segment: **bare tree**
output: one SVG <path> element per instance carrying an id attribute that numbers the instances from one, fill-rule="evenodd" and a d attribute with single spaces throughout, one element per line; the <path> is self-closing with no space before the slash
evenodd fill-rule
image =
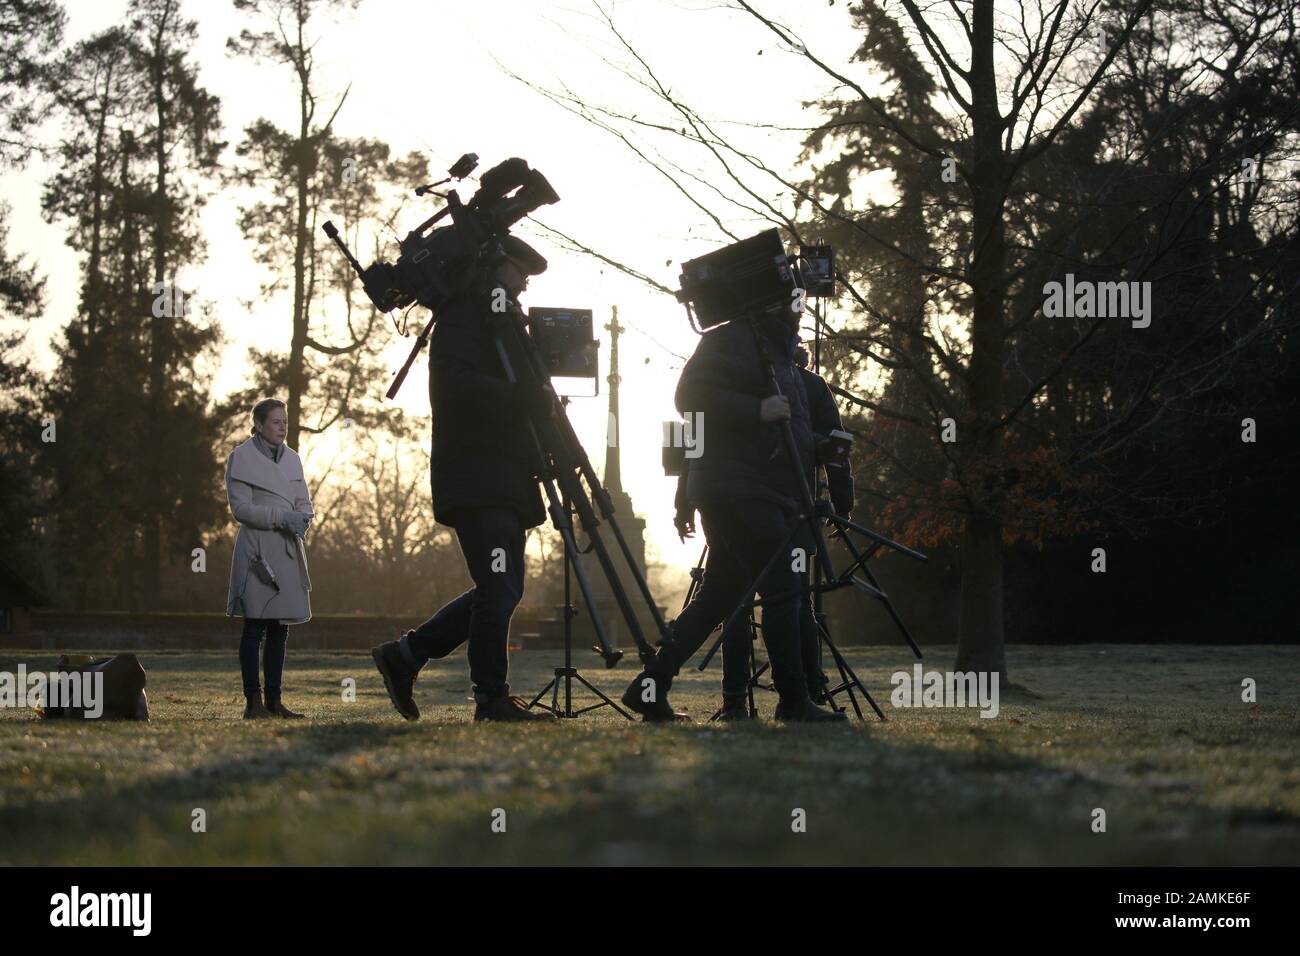
<path id="1" fill-rule="evenodd" d="M 957 535 L 962 561 L 958 669 L 1007 673 L 1002 617 L 1004 542 L 1048 528 L 1077 529 L 1080 513 L 1099 504 L 1081 470 L 1112 458 L 1171 410 L 1238 371 L 1242 356 L 1266 353 L 1296 318 L 1278 270 L 1293 246 L 1294 193 L 1276 180 L 1259 188 L 1289 209 L 1279 217 L 1233 193 L 1245 157 L 1277 156 L 1295 132 L 1295 109 L 1271 91 L 1295 74 L 1295 8 L 1279 0 L 1255 0 L 1244 7 L 1056 2 L 998 15 L 993 0 L 927 5 L 866 0 L 850 11 L 864 39 L 853 59 L 871 65 L 869 79 L 826 61 L 777 18 L 739 0 L 731 8 L 825 77 L 832 93 L 816 104 L 821 121 L 804 129 L 753 128 L 802 136 L 809 176 L 784 172 L 789 163 L 737 145 L 734 120 L 710 120 L 689 104 L 599 6 L 596 12 L 626 62 L 612 65 L 660 106 L 657 113 L 611 106 L 574 90 L 521 80 L 562 108 L 605 131 L 654 169 L 725 238 L 736 239 L 736 219 L 780 225 L 796 242 L 814 234 L 832 237 L 843 254 L 840 278 L 852 316 L 841 330 L 826 327 L 832 374 L 873 420 L 914 432 L 910 444 L 875 443 L 922 490 L 906 502 L 912 531 Z M 1213 262 L 1217 275 L 1234 268 L 1245 284 L 1196 313 L 1194 327 L 1162 327 L 1148 340 L 1123 335 L 1113 315 L 1099 314 L 1045 325 L 1044 283 L 1070 271 L 1098 281 L 1157 282 L 1167 289 L 1205 270 L 1204 249 L 1244 221 L 1252 234 Z M 856 180 L 877 168 L 893 172 L 894 196 L 854 200 Z M 1041 410 L 1054 402 L 1061 415 L 1079 412 L 1086 425 L 1072 433 L 1044 431 Z M 1216 333 L 1237 305 L 1249 302 L 1251 318 L 1227 334 Z M 1123 90 L 1141 92 L 1154 126 L 1144 128 Z M 1242 124 L 1236 111 L 1251 106 L 1246 89 L 1265 106 Z M 957 517 L 956 523 L 916 519 L 937 508 Z M 1116 355 L 1128 356 L 1143 344 L 1116 380 Z M 569 248 L 590 252 L 588 243 L 558 234 Z M 1194 119 L 1196 135 L 1182 140 L 1175 132 Z M 1184 168 L 1175 173 L 1165 161 L 1173 152 Z M 645 271 L 604 258 L 635 277 Z"/>

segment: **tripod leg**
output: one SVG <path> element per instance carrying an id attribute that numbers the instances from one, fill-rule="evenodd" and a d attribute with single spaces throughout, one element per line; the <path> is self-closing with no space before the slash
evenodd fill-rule
<path id="1" fill-rule="evenodd" d="M 878 592 L 887 612 L 890 616 L 917 658 L 921 659 L 923 654 L 888 596 L 879 586 L 878 582 L 872 573 L 866 566 L 866 559 L 869 555 L 862 555 L 849 537 L 847 530 L 840 536 L 874 589 Z"/>
<path id="2" fill-rule="evenodd" d="M 617 661 L 620 652 L 614 652 L 603 622 L 596 605 L 585 569 L 577 559 L 579 551 L 574 537 L 572 523 L 568 519 L 567 509 L 563 505 L 552 478 L 548 477 L 541 481 L 550 505 L 548 509 L 553 525 L 559 531 L 581 593 L 590 615 L 603 655 L 610 666 Z"/>
<path id="3" fill-rule="evenodd" d="M 708 547 L 706 543 L 696 564 L 690 573 L 691 581 L 682 604 L 682 611 L 686 608 L 694 598 L 701 585 L 703 570 L 708 555 Z"/>
<path id="4" fill-rule="evenodd" d="M 590 613 L 602 655 L 611 668 L 622 656 L 613 646 L 592 598 L 585 571 L 577 559 L 579 553 L 573 531 L 569 504 L 563 503 L 556 487 L 556 477 L 564 475 L 563 469 L 557 469 L 540 436 L 537 423 L 530 420 L 528 426 L 541 482 L 548 502 L 548 512 L 554 525 L 560 533 L 566 550 L 572 561 L 579 586 Z M 493 313 L 494 320 L 507 324 L 517 336 L 523 339 L 521 343 L 539 381 L 549 385 L 549 379 L 539 364 L 534 348 L 530 350 L 531 341 L 509 319 L 505 313 Z M 518 379 L 498 327 L 493 330 L 494 345 L 508 381 L 514 385 Z M 570 496 L 569 501 L 585 520 L 591 509 L 579 483 L 570 471 L 565 487 L 566 493 L 576 490 L 576 497 Z M 627 622 L 635 638 L 640 636 L 639 626 L 633 616 Z M 610 580 L 611 589 L 618 595 L 622 587 L 615 574 Z M 642 637 L 638 642 L 642 655 L 653 653 Z M 567 423 L 567 417 L 561 405 L 555 412 Z M 601 564 L 608 571 L 608 558 Z M 619 606 L 626 607 L 625 594 Z"/>
<path id="5" fill-rule="evenodd" d="M 886 721 L 886 716 L 871 696 L 827 633 L 823 632 L 820 636 L 832 656 L 841 675 L 842 682 L 841 687 L 834 691 L 829 692 L 832 696 L 839 690 L 847 690 L 852 704 L 860 721 L 864 718 L 853 691 L 855 687 L 863 696 L 881 721 Z"/>
<path id="6" fill-rule="evenodd" d="M 748 688 L 748 700 L 752 717 L 758 716 L 754 694 L 754 688 L 762 688 L 761 681 L 762 675 L 768 670 L 770 666 L 769 662 L 765 662 L 755 670 L 750 680 Z"/>
<path id="7" fill-rule="evenodd" d="M 697 666 L 697 670 L 701 673 L 706 670 L 712 659 L 722 646 L 726 632 L 727 622 L 731 620 L 730 614 L 725 621 L 719 634 Z M 752 621 L 752 609 L 757 603 L 751 600 L 743 602 L 736 610 L 748 610 Z"/>
<path id="8" fill-rule="evenodd" d="M 593 488 L 593 496 L 611 530 L 628 566 L 632 571 L 631 576 L 641 592 L 658 632 L 662 635 L 665 631 L 666 623 L 658 606 L 649 588 L 646 578 L 641 574 L 630 547 L 615 519 L 615 512 L 609 495 L 600 483 L 584 451 L 580 456 L 579 462 L 584 477 L 589 487 Z"/>
<path id="9" fill-rule="evenodd" d="M 492 315 L 495 345 L 508 379 L 515 382 L 515 374 L 502 338 L 502 329 L 508 329 L 530 369 L 533 379 L 545 386 L 554 413 L 543 427 L 550 441 L 541 441 L 538 424 L 530 422 L 530 428 L 539 451 L 543 467 L 552 467 L 576 508 L 583 528 L 591 540 L 603 571 L 643 662 L 650 663 L 656 653 L 646 638 L 603 541 L 595 531 L 599 522 L 581 482 L 585 480 L 622 550 L 630 575 L 636 582 L 661 637 L 666 635 L 666 624 L 645 578 L 616 522 L 612 502 L 600 482 L 563 406 L 550 383 L 550 374 L 534 341 L 524 330 L 522 312 L 515 309 Z M 611 667 L 617 660 L 598 627 L 607 661 Z"/>
<path id="10" fill-rule="evenodd" d="M 632 721 L 633 717 L 622 708 L 613 700 L 589 682 L 579 673 L 575 670 L 574 677 L 586 688 L 603 702 L 595 707 L 584 708 L 583 712 L 594 709 L 601 706 L 609 706 L 627 720 Z"/>
<path id="11" fill-rule="evenodd" d="M 579 518 L 580 523 L 589 540 L 612 594 L 643 660 L 647 662 L 654 656 L 653 648 L 646 639 L 606 544 L 598 532 L 598 521 L 575 475 L 561 471 L 561 480 L 573 486 L 570 491 Z M 654 615 L 661 634 L 665 632 L 662 618 L 656 605 Z"/>
<path id="12" fill-rule="evenodd" d="M 847 669 L 840 660 L 835 663 L 841 679 L 840 689 L 847 692 L 850 703 L 859 721 L 865 719 L 854 689 L 853 679 L 849 676 Z M 843 708 L 833 704 L 834 709 L 843 710 Z"/>
<path id="13" fill-rule="evenodd" d="M 757 718 L 758 714 L 754 693 L 755 688 L 763 672 L 769 665 L 765 662 L 761 668 L 758 664 L 756 649 L 758 636 L 757 631 L 758 626 L 754 619 L 751 611 L 750 627 L 749 666 L 750 674 L 746 689 L 748 706 L 751 717 Z"/>
<path id="14" fill-rule="evenodd" d="M 537 706 L 542 698 L 550 691 L 556 682 L 556 678 L 552 678 L 537 694 L 528 705 L 528 710 Z M 551 709 L 555 713 L 554 704 Z"/>

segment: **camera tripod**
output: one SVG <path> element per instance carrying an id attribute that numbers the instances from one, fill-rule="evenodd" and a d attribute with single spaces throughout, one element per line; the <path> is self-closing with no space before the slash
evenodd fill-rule
<path id="1" fill-rule="evenodd" d="M 826 500 L 814 500 L 801 461 L 789 421 L 778 422 L 782 443 L 791 467 L 795 470 L 799 510 L 782 541 L 748 588 L 737 607 L 723 620 L 722 631 L 697 669 L 704 670 L 722 643 L 726 630 L 739 613 L 752 614 L 753 609 L 778 600 L 789 600 L 790 593 L 754 599 L 758 587 L 778 561 L 786 559 L 796 541 L 811 539 L 815 553 L 812 582 L 800 585 L 796 597 L 812 592 L 819 645 L 830 653 L 839 674 L 839 682 L 826 690 L 826 699 L 835 711 L 844 710 L 835 698 L 845 692 L 859 720 L 866 719 L 857 697 L 859 693 L 882 722 L 886 717 L 835 644 L 826 625 L 821 600 L 823 594 L 849 585 L 882 602 L 918 660 L 923 655 L 889 598 L 865 563 L 884 546 L 924 562 L 926 556 L 835 513 Z M 757 318 L 749 317 L 735 320 L 748 322 L 769 395 L 782 395 L 769 347 L 757 325 Z M 837 575 L 831 562 L 821 522 L 827 522 L 853 555 L 854 561 Z M 748 700 L 753 708 L 752 690 L 763 673 L 752 665 Z M 864 536 L 872 543 L 860 549 L 850 536 L 850 532 Z"/>
<path id="2" fill-rule="evenodd" d="M 564 600 L 563 609 L 563 631 L 564 665 L 554 669 L 552 678 L 527 705 L 529 709 L 540 706 L 548 710 L 558 718 L 575 718 L 583 714 L 608 706 L 630 722 L 633 718 L 608 696 L 588 681 L 572 663 L 572 620 L 579 614 L 578 610 L 571 602 L 571 568 L 574 563 L 566 547 L 563 557 Z M 575 710 L 573 704 L 573 686 L 575 681 L 598 698 L 598 702 Z M 572 504 L 562 492 L 562 505 L 571 524 Z M 562 710 L 558 701 L 562 683 L 564 691 L 564 705 Z M 549 691 L 551 695 L 550 707 L 540 703 Z M 564 406 L 569 403 L 565 396 L 561 401 Z"/>
<path id="3" fill-rule="evenodd" d="M 555 675 L 567 681 L 566 692 L 570 691 L 573 678 L 599 694 L 571 665 L 569 630 L 571 613 L 568 598 L 568 573 L 571 569 L 589 612 L 598 643 L 593 648 L 612 669 L 624 654 L 613 646 L 593 597 L 586 569 L 576 558 L 581 552 L 576 543 L 572 513 L 577 515 L 643 662 L 653 660 L 656 651 L 645 636 L 606 544 L 597 531 L 602 521 L 609 526 L 653 621 L 662 636 L 667 626 L 618 524 L 611 499 L 600 482 L 566 414 L 565 405 L 552 387 L 543 359 L 524 327 L 524 318 L 516 303 L 508 300 L 506 310 L 489 312 L 489 330 L 507 381 L 516 386 L 521 380 L 506 341 L 515 345 L 515 354 L 522 357 L 528 382 L 536 386 L 544 405 L 529 417 L 527 427 L 534 446 L 539 479 L 548 502 L 548 513 L 564 544 L 566 575 L 565 625 L 566 629 L 566 673 Z"/>

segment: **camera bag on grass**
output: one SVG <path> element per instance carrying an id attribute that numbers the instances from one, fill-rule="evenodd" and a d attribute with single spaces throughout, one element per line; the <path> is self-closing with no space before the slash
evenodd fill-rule
<path id="1" fill-rule="evenodd" d="M 83 655 L 61 655 L 54 672 L 75 675 L 79 681 L 83 674 L 102 674 L 102 713 L 96 718 L 87 716 L 84 699 L 81 706 L 44 707 L 42 715 L 47 718 L 104 719 L 124 719 L 147 720 L 149 715 L 145 691 L 146 674 L 136 655 L 128 653 L 108 658 L 98 659 Z"/>

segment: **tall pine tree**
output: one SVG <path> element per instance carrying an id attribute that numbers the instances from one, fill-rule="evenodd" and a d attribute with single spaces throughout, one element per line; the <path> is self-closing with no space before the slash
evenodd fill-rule
<path id="1" fill-rule="evenodd" d="M 48 182 L 43 204 L 48 218 L 69 223 L 68 245 L 84 255 L 81 310 L 66 328 L 48 398 L 60 429 L 52 449 L 59 490 L 57 515 L 63 565 L 77 603 L 152 608 L 167 605 L 160 581 L 163 565 L 185 561 L 204 529 L 222 517 L 216 455 L 219 427 L 196 367 L 215 350 L 219 331 L 189 304 L 196 294 L 179 283 L 184 270 L 200 260 L 205 249 L 198 223 L 205 181 L 214 174 L 223 144 L 219 139 L 219 101 L 202 87 L 187 54 L 196 37 L 196 24 L 183 18 L 176 0 L 134 0 L 126 24 L 79 43 L 65 58 L 58 88 L 66 125 L 58 151 L 63 166 Z"/>

